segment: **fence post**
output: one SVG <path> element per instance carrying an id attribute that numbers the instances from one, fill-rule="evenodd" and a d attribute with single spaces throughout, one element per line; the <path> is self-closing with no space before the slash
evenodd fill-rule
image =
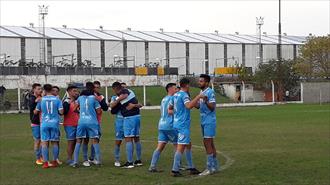
<path id="1" fill-rule="evenodd" d="M 301 98 L 301 103 L 305 102 L 304 101 L 303 96 L 304 91 L 303 93 L 303 83 L 302 81 L 300 85 L 301 87 L 301 96 L 300 94 Z"/>
<path id="2" fill-rule="evenodd" d="M 245 103 L 246 94 L 245 93 L 245 84 L 243 80 L 242 82 L 243 88 L 242 92 L 243 90 L 243 103 Z"/>
<path id="3" fill-rule="evenodd" d="M 273 80 L 271 80 L 272 92 L 272 103 L 275 103 L 275 90 Z"/>
<path id="4" fill-rule="evenodd" d="M 18 95 L 18 100 L 17 104 L 18 106 L 18 110 L 21 111 L 21 100 L 20 93 L 21 95 L 20 91 L 20 87 L 18 85 L 17 97 Z"/>
<path id="5" fill-rule="evenodd" d="M 147 86 L 143 85 L 143 105 L 146 106 L 146 87 Z"/>

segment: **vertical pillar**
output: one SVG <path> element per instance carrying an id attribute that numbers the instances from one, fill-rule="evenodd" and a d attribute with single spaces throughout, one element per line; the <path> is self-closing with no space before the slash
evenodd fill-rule
<path id="1" fill-rule="evenodd" d="M 105 42 L 106 41 L 102 40 L 100 42 L 100 49 L 101 53 L 100 51 L 101 57 L 101 67 L 105 67 Z"/>
<path id="2" fill-rule="evenodd" d="M 246 59 L 246 45 L 244 44 L 242 44 L 242 67 L 245 67 Z"/>
<path id="3" fill-rule="evenodd" d="M 295 60 L 297 57 L 297 45 L 294 44 L 293 47 L 293 59 Z"/>
<path id="4" fill-rule="evenodd" d="M 26 62 L 26 45 L 25 38 L 21 38 L 20 41 L 20 46 L 21 56 L 21 60 L 19 65 L 20 65 L 24 66 Z"/>
<path id="5" fill-rule="evenodd" d="M 170 61 L 169 63 L 170 58 L 169 60 L 170 56 L 169 42 L 166 42 L 165 45 L 165 51 L 166 55 L 165 53 L 166 57 L 165 55 L 166 60 L 166 64 L 165 68 L 169 68 L 170 66 Z"/>
<path id="6" fill-rule="evenodd" d="M 209 74 L 209 47 L 208 43 L 205 43 L 205 62 L 204 60 L 205 63 L 204 65 L 205 71 L 204 70 L 205 74 Z"/>
<path id="7" fill-rule="evenodd" d="M 81 66 L 82 65 L 82 61 L 81 48 L 81 40 L 79 39 L 77 39 L 77 66 Z"/>
<path id="8" fill-rule="evenodd" d="M 124 67 L 128 67 L 127 62 L 127 41 L 125 40 L 123 40 L 123 57 Z"/>
<path id="9" fill-rule="evenodd" d="M 189 42 L 185 43 L 186 49 L 185 47 L 186 51 L 186 59 L 185 57 L 186 61 L 186 75 L 189 75 L 190 73 L 190 59 L 189 55 L 190 57 L 189 50 L 189 43 L 187 43 Z"/>
<path id="10" fill-rule="evenodd" d="M 227 67 L 228 62 L 227 49 L 227 43 L 224 43 L 224 67 Z"/>
<path id="11" fill-rule="evenodd" d="M 148 42 L 144 42 L 145 44 L 145 65 L 147 66 L 149 62 L 149 43 Z"/>
<path id="12" fill-rule="evenodd" d="M 53 66 L 54 64 L 52 60 L 52 40 L 51 39 L 47 39 L 47 57 L 48 65 L 49 65 Z"/>

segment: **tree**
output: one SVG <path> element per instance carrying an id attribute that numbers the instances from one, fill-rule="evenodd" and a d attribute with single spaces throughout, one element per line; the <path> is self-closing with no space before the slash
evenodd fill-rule
<path id="1" fill-rule="evenodd" d="M 294 67 L 297 73 L 301 75 L 304 78 L 308 80 L 314 78 L 325 78 L 329 79 L 330 77 L 330 36 L 328 35 L 329 36 L 315 37 L 310 37 L 307 41 L 300 49 L 301 55 L 297 58 L 296 63 Z"/>
<path id="2" fill-rule="evenodd" d="M 265 63 L 260 63 L 256 72 L 254 76 L 254 80 L 255 80 L 257 84 L 261 85 L 267 88 L 268 86 L 269 88 L 271 79 L 274 83 L 277 94 L 278 100 L 282 100 L 283 98 L 284 93 L 286 90 L 290 90 L 297 86 L 297 83 L 299 79 L 299 75 L 296 72 L 293 67 L 295 63 L 293 60 L 287 60 L 281 59 L 283 60 L 270 60 L 269 62 Z"/>

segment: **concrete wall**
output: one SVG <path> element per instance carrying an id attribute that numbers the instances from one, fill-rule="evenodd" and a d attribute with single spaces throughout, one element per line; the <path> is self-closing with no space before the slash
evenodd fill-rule
<path id="1" fill-rule="evenodd" d="M 234 84 L 223 84 L 223 86 L 226 96 L 233 100 L 236 100 L 236 86 L 240 86 L 241 90 L 241 102 L 243 102 L 243 89 L 242 84 L 236 84 L 232 83 Z M 253 102 L 254 100 L 253 85 L 249 84 L 245 84 L 245 102 Z"/>
<path id="2" fill-rule="evenodd" d="M 325 102 L 329 103 L 330 101 L 330 82 L 303 82 L 303 88 L 302 99 L 304 103 L 327 103 Z"/>
<path id="3" fill-rule="evenodd" d="M 5 54 L 10 57 L 6 59 L 11 60 L 12 60 L 15 62 L 19 60 L 20 60 L 21 56 L 20 43 L 20 39 L 18 38 L 0 38 L 0 54 Z M 0 60 L 2 63 L 4 59 L 0 59 Z"/>
<path id="4" fill-rule="evenodd" d="M 68 75 L 64 76 L 60 75 L 48 75 L 47 78 L 47 83 L 56 84 L 57 86 L 65 88 L 69 83 L 74 82 L 80 82 L 80 83 L 84 82 L 97 80 L 101 82 L 103 86 L 111 86 L 112 82 L 118 81 L 127 83 L 129 86 L 156 85 L 164 85 L 170 82 L 177 83 L 177 76 L 168 76 L 164 77 L 152 76 L 127 76 L 121 75 L 123 76 L 97 75 L 92 76 L 86 75 L 72 75 L 68 76 Z M 42 84 L 46 83 L 45 75 L 35 76 L 28 76 L 24 75 L 20 76 L 12 75 L 6 76 L 0 76 L 0 86 L 3 85 L 8 89 L 14 89 L 19 87 L 22 88 L 30 88 L 33 83 L 37 82 Z"/>

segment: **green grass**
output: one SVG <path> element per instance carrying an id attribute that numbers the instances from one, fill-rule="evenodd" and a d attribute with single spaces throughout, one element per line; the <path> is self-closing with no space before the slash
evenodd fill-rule
<path id="1" fill-rule="evenodd" d="M 147 86 L 146 89 L 147 94 L 146 99 L 146 104 L 149 105 L 160 105 L 161 99 L 160 97 L 164 97 L 166 94 L 165 88 L 160 86 Z M 13 104 L 17 105 L 17 89 L 8 89 L 5 94 L 4 99 L 5 101 L 9 101 Z M 143 87 L 139 86 L 135 86 L 131 87 L 128 87 L 134 91 L 140 103 L 143 103 Z M 232 100 L 227 97 L 223 96 L 218 93 L 216 93 L 216 99 L 217 103 L 229 103 L 233 102 Z M 198 88 L 191 87 L 191 95 L 193 96 L 197 95 L 200 91 L 200 89 Z M 112 90 L 109 86 L 108 91 L 109 95 L 108 99 L 113 94 Z M 65 89 L 61 89 L 60 94 L 61 97 L 63 97 L 65 93 Z M 101 91 L 102 94 L 105 95 L 105 88 L 102 88 Z M 22 94 L 24 90 L 21 90 Z"/>
<path id="2" fill-rule="evenodd" d="M 292 104 L 261 107 L 229 108 L 217 110 L 217 136 L 215 142 L 217 149 L 236 161 L 226 169 L 216 174 L 202 178 L 192 178 L 188 175 L 182 178 L 174 178 L 169 176 L 173 155 L 173 147 L 168 145 L 160 159 L 159 166 L 165 172 L 154 174 L 148 173 L 147 170 L 151 156 L 157 142 L 157 123 L 159 116 L 159 111 L 142 111 L 142 118 L 141 139 L 145 140 L 142 144 L 144 166 L 128 170 L 113 167 L 113 140 L 114 136 L 113 117 L 105 113 L 102 125 L 103 136 L 101 142 L 102 157 L 104 165 L 100 167 L 80 168 L 74 169 L 64 165 L 54 169 L 43 169 L 39 166 L 34 165 L 34 159 L 31 133 L 27 114 L 1 114 L 0 135 L 1 140 L 0 153 L 0 184 L 34 185 L 57 184 L 65 185 L 79 184 L 83 185 L 98 184 L 183 184 L 195 185 L 208 184 L 236 185 L 330 185 L 330 105 L 302 105 Z M 199 123 L 199 115 L 197 111 L 192 111 L 192 141 L 194 145 L 202 146 L 202 142 Z M 206 155 L 203 149 L 193 148 L 193 160 L 198 169 L 202 170 L 205 166 Z M 61 160 L 65 159 L 66 140 L 61 139 Z M 122 161 L 125 160 L 124 146 L 122 146 Z M 226 163 L 225 158 L 220 155 L 219 157 L 222 164 Z M 64 134 L 62 127 L 62 139 Z"/>

